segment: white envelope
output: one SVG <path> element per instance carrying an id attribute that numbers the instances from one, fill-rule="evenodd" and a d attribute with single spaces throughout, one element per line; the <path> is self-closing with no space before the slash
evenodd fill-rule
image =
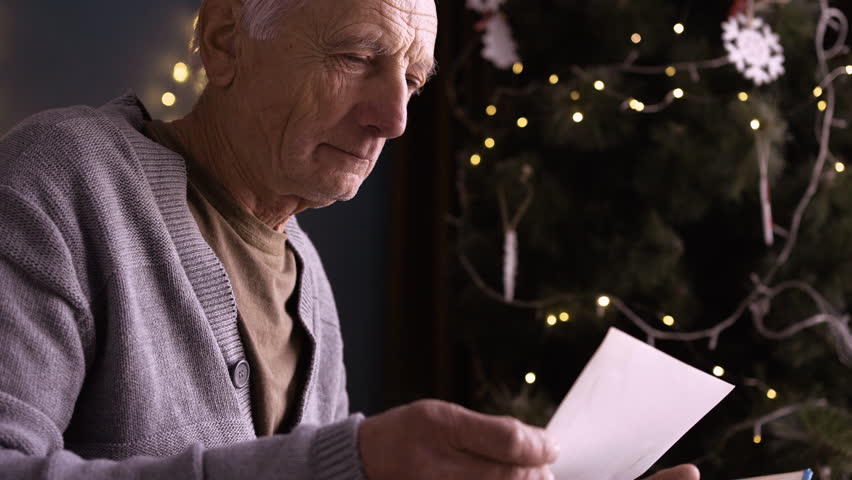
<path id="1" fill-rule="evenodd" d="M 691 428 L 732 390 L 733 386 L 667 355 L 612 327 L 604 340 L 566 396 L 547 428 L 561 444 L 560 457 L 552 467 L 556 480 L 634 480 L 643 474 Z"/>
<path id="2" fill-rule="evenodd" d="M 744 480 L 812 480 L 813 472 L 809 469 L 805 469 L 807 470 L 801 471 L 793 472 L 785 474 L 769 475 L 768 476 L 752 477 Z"/>

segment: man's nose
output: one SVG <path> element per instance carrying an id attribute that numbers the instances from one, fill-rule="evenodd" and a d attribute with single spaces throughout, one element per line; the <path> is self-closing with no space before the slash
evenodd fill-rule
<path id="1" fill-rule="evenodd" d="M 385 77 L 369 84 L 365 93 L 366 99 L 361 104 L 359 111 L 359 121 L 362 126 L 371 130 L 380 137 L 391 139 L 401 136 L 405 132 L 407 121 L 407 105 L 410 98 L 409 88 L 404 74 Z"/>

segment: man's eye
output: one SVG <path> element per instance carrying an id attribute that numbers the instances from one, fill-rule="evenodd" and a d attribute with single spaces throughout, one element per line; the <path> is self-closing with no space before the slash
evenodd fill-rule
<path id="1" fill-rule="evenodd" d="M 370 58 L 365 56 L 350 54 L 344 54 L 339 56 L 346 61 L 355 64 L 366 64 L 370 62 Z"/>
<path id="2" fill-rule="evenodd" d="M 423 88 L 420 82 L 415 79 L 407 79 L 407 84 L 413 95 L 418 95 L 422 92 Z"/>

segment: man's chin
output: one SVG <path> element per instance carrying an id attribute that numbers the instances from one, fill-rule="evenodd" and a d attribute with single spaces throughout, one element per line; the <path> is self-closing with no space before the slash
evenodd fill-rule
<path id="1" fill-rule="evenodd" d="M 316 191 L 306 195 L 303 198 L 311 204 L 311 208 L 320 208 L 329 206 L 336 202 L 343 202 L 351 200 L 355 197 L 359 190 L 359 188 L 352 189 L 343 189 L 335 191 L 328 191 L 320 192 Z"/>

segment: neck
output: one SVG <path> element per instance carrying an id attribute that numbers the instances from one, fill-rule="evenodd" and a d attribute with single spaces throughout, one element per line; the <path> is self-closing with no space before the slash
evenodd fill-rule
<path id="1" fill-rule="evenodd" d="M 217 112 L 222 112 L 221 103 L 216 96 L 205 91 L 192 110 L 186 117 L 165 125 L 172 135 L 192 158 L 194 162 L 216 181 L 220 183 L 239 205 L 271 228 L 279 232 L 283 232 L 287 221 L 293 215 L 307 208 L 306 202 L 298 197 L 265 190 L 259 186 L 264 185 L 259 177 L 264 172 L 257 172 L 252 158 L 241 158 L 234 146 L 232 133 L 234 125 L 227 125 L 227 115 L 217 115 Z"/>

